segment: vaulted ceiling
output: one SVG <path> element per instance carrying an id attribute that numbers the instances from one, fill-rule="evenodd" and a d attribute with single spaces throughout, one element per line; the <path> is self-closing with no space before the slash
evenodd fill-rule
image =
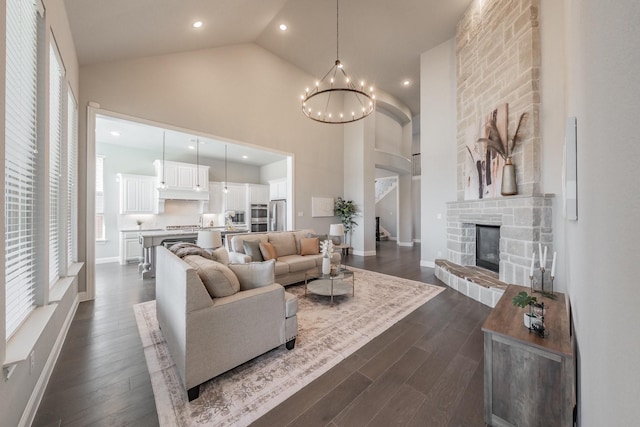
<path id="1" fill-rule="evenodd" d="M 65 0 L 79 61 L 83 65 L 245 43 L 255 43 L 312 75 L 321 77 L 336 60 L 336 1 L 330 0 Z M 454 36 L 455 26 L 472 0 L 342 0 L 339 6 L 340 14 L 339 25 L 340 59 L 352 76 L 367 81 L 404 102 L 415 115 L 420 112 L 420 54 Z M 203 26 L 198 29 L 192 27 L 194 21 L 203 21 Z M 282 23 L 288 27 L 286 31 L 279 30 Z"/>

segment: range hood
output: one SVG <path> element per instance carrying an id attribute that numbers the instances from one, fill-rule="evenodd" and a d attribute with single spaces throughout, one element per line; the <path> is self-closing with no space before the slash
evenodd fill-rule
<path id="1" fill-rule="evenodd" d="M 209 198 L 209 166 L 167 161 L 156 160 L 153 162 L 156 173 L 157 183 L 165 182 L 165 188 L 157 188 L 158 212 L 164 212 L 164 200 L 170 200 L 199 201 L 201 206 L 201 210 L 205 210 L 205 204 L 208 204 Z M 196 184 L 200 185 L 201 190 L 196 192 L 195 188 Z"/>
<path id="2" fill-rule="evenodd" d="M 209 201 L 209 194 L 208 190 L 197 191 L 193 189 L 158 189 L 158 200 L 180 200 L 203 201 Z"/>

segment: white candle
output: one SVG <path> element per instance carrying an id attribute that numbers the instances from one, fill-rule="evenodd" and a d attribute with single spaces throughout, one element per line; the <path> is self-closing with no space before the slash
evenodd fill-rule
<path id="1" fill-rule="evenodd" d="M 544 249 L 544 253 L 542 262 L 541 266 L 545 268 L 546 268 L 547 250 L 547 246 L 545 246 Z"/>
<path id="2" fill-rule="evenodd" d="M 538 253 L 540 264 L 541 269 L 543 267 L 542 258 L 543 254 L 542 247 L 541 243 L 539 243 L 539 251 Z"/>
<path id="3" fill-rule="evenodd" d="M 551 276 L 551 277 L 555 277 L 555 273 L 556 259 L 556 255 L 558 254 L 554 251 L 552 263 Z"/>
<path id="4" fill-rule="evenodd" d="M 530 273 L 529 277 L 533 277 L 534 273 L 535 254 L 535 252 L 533 252 L 531 260 Z"/>

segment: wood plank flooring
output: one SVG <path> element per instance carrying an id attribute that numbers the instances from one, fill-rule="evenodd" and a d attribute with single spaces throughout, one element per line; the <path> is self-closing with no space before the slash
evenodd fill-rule
<path id="1" fill-rule="evenodd" d="M 483 337 L 480 328 L 490 309 L 447 288 L 440 294 L 255 422 L 253 426 L 483 426 Z M 79 307 L 34 422 L 34 426 L 154 426 L 158 423 L 151 385 L 131 305 L 155 298 L 154 280 L 139 280 L 136 266 L 97 265 L 97 297 L 95 301 L 83 303 Z M 419 247 L 406 248 L 389 241 L 378 243 L 376 257 L 347 256 L 347 265 L 443 286 L 430 268 L 419 267 Z"/>

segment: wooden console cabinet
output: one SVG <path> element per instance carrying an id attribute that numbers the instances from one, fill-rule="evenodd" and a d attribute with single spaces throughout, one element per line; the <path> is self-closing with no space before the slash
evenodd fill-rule
<path id="1" fill-rule="evenodd" d="M 556 293 L 557 299 L 542 298 L 540 294 L 535 294 L 539 301 L 543 301 L 546 307 L 545 322 L 548 337 L 542 338 L 527 329 L 523 323 L 523 316 L 526 310 L 512 305 L 512 298 L 521 291 L 531 291 L 526 287 L 510 285 L 483 325 L 484 339 L 484 386 L 485 422 L 493 426 L 572 426 L 575 401 L 575 365 L 567 306 L 564 294 Z"/>

